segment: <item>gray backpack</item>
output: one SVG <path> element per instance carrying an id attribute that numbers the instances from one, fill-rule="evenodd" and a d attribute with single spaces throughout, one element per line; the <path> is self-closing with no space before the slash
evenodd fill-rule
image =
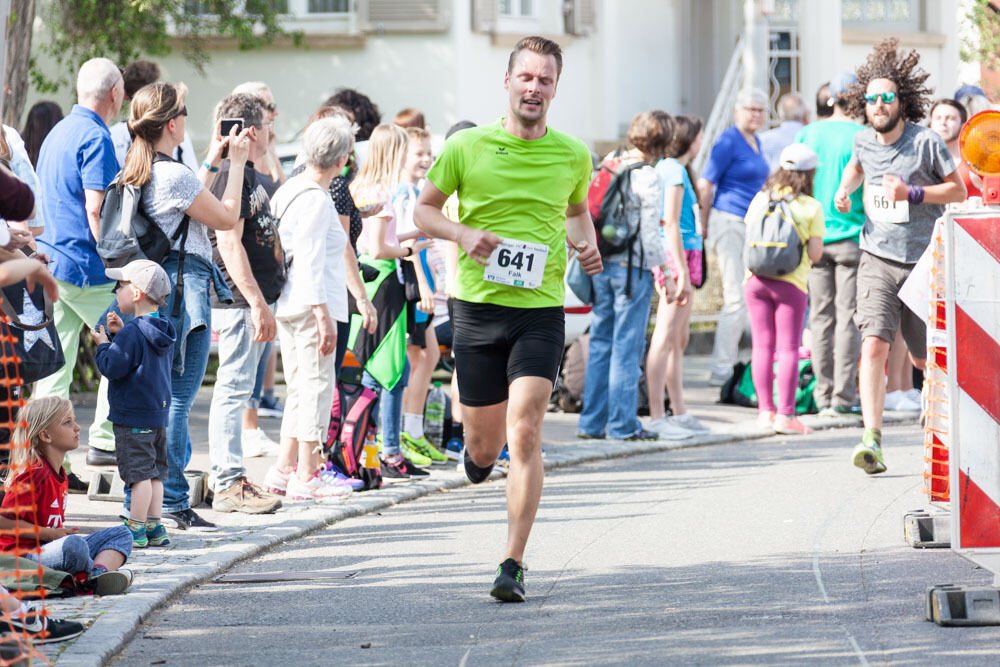
<path id="1" fill-rule="evenodd" d="M 100 237 L 96 244 L 97 252 L 106 267 L 112 268 L 121 267 L 136 259 L 148 259 L 161 264 L 166 260 L 174 241 L 185 236 L 190 219 L 186 215 L 171 238 L 147 217 L 141 206 L 142 188 L 120 183 L 121 171 L 106 189 L 100 213 Z M 174 160 L 158 152 L 154 157 L 153 163 Z"/>
<path id="2" fill-rule="evenodd" d="M 771 199 L 762 214 L 753 219 L 748 216 L 745 220 L 746 228 L 745 232 L 744 263 L 749 271 L 759 277 L 780 277 L 789 274 L 800 265 L 803 251 L 803 242 L 793 218 L 789 205 L 793 198 L 787 197 L 779 200 Z"/>

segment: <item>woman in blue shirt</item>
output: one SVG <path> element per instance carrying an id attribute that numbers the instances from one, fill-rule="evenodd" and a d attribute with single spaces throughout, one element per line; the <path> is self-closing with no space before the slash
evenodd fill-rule
<path id="1" fill-rule="evenodd" d="M 742 258 L 744 239 L 744 217 L 751 201 L 769 175 L 769 167 L 763 155 L 760 141 L 756 134 L 767 119 L 768 98 L 761 90 L 752 89 L 741 92 L 737 99 L 734 112 L 735 124 L 722 133 L 712 148 L 710 157 L 698 182 L 699 201 L 701 209 L 702 231 L 706 239 L 708 248 L 716 254 L 722 280 L 724 302 L 715 337 L 710 384 L 720 387 L 731 376 L 733 365 L 737 362 L 738 345 L 747 321 L 747 316 L 742 287 L 745 269 Z"/>

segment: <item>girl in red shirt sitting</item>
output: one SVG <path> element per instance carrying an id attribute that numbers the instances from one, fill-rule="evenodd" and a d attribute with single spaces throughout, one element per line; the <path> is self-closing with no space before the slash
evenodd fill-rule
<path id="1" fill-rule="evenodd" d="M 27 443 L 26 447 L 13 448 L 11 454 L 11 470 L 5 482 L 6 492 L 0 505 L 0 550 L 34 560 L 45 566 L 75 575 L 83 573 L 90 578 L 95 594 L 102 595 L 123 593 L 133 580 L 130 570 L 119 570 L 132 550 L 132 538 L 127 526 L 121 525 L 107 528 L 86 536 L 77 535 L 79 528 L 65 526 L 64 516 L 68 483 L 62 464 L 66 453 L 78 447 L 80 427 L 76 422 L 71 401 L 54 396 L 30 400 L 18 413 L 19 424 L 12 437 L 12 443 Z"/>

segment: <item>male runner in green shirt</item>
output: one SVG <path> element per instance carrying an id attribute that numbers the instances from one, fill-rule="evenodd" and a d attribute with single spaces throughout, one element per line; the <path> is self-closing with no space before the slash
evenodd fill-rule
<path id="1" fill-rule="evenodd" d="M 564 348 L 564 277 L 567 243 L 576 249 L 582 267 L 590 276 L 603 270 L 586 201 L 592 166 L 589 151 L 581 141 L 546 126 L 547 109 L 555 94 L 562 63 L 562 51 L 556 43 L 538 36 L 520 39 L 509 59 L 504 85 L 510 100 L 506 116 L 496 123 L 453 134 L 430 172 L 414 213 L 417 226 L 428 235 L 456 242 L 461 247 L 452 324 L 465 434 L 464 464 L 467 476 L 476 484 L 487 479 L 506 441 L 511 459 L 507 481 L 508 535 L 505 558 L 499 567 L 491 594 L 502 601 L 524 601 L 523 554 L 541 496 L 544 471 L 541 453 L 541 427 Z M 450 193 L 458 192 L 460 223 L 451 222 L 440 211 Z"/>

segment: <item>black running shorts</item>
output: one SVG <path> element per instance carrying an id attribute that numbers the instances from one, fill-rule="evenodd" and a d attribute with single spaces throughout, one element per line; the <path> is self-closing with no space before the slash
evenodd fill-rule
<path id="1" fill-rule="evenodd" d="M 557 377 L 564 347 L 565 321 L 563 307 L 533 308 L 518 308 L 469 302 L 455 299 L 453 307 L 452 321 L 453 333 L 453 352 L 457 371 L 461 404 L 475 407 L 493 405 L 508 400 L 508 385 L 519 377 L 542 377 L 554 383 Z"/>

